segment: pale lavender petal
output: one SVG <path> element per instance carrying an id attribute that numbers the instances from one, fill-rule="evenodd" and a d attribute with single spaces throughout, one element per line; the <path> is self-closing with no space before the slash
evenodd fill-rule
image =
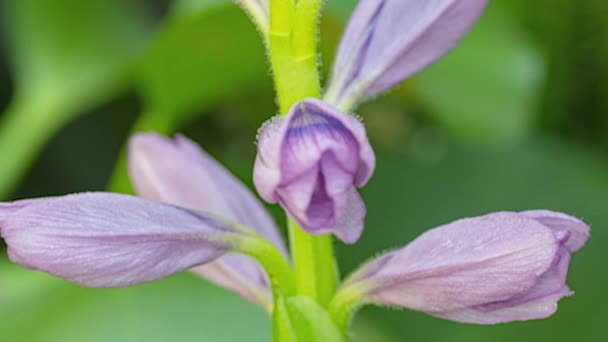
<path id="1" fill-rule="evenodd" d="M 294 105 L 289 114 L 283 118 L 275 118 L 261 129 L 258 142 L 258 154 L 254 171 L 254 182 L 262 197 L 271 202 L 279 202 L 283 207 L 300 225 L 307 233 L 316 234 L 334 233 L 346 242 L 353 243 L 361 234 L 365 212 L 364 206 L 358 196 L 353 196 L 354 188 L 362 186 L 367 183 L 375 167 L 375 156 L 367 138 L 365 129 L 357 118 L 343 113 L 323 102 L 315 99 L 307 99 Z M 355 213 L 355 208 L 360 210 Z"/>
<path id="2" fill-rule="evenodd" d="M 366 214 L 366 207 L 363 200 L 357 191 L 352 187 L 349 192 L 344 195 L 345 199 L 344 206 L 339 210 L 340 214 L 337 220 L 335 234 L 343 241 L 347 243 L 352 244 L 359 240 L 364 228 L 364 221 Z"/>
<path id="3" fill-rule="evenodd" d="M 254 183 L 258 192 L 263 199 L 271 204 L 279 202 L 275 195 L 275 190 L 281 182 L 281 170 L 280 165 L 281 145 L 287 127 L 285 123 L 285 118 L 279 116 L 275 116 L 263 124 L 258 133 L 257 140 L 257 148 L 258 152 L 256 156 L 253 177 Z"/>
<path id="4" fill-rule="evenodd" d="M 571 293 L 565 284 L 571 253 L 569 246 L 572 228 L 556 231 L 523 213 L 502 212 L 457 221 L 428 231 L 402 249 L 390 252 L 365 265 L 345 282 L 345 286 L 350 287 L 363 284 L 368 298 L 374 302 L 386 305 L 398 306 L 423 311 L 435 316 L 458 321 L 483 324 L 491 324 L 515 320 L 523 320 L 547 317 L 555 312 L 558 300 Z M 571 225 L 579 224 L 572 220 Z"/>
<path id="5" fill-rule="evenodd" d="M 558 249 L 558 244 L 550 230 L 534 221 L 512 213 L 498 213 L 476 218 L 459 220 L 444 226 L 426 232 L 404 248 L 395 253 L 390 261 L 374 277 L 388 280 L 386 287 L 373 294 L 373 298 L 382 302 L 425 311 L 444 311 L 507 299 L 520 292 L 533 286 L 537 278 L 548 269 Z"/>
<path id="6" fill-rule="evenodd" d="M 263 268 L 252 258 L 239 254 L 227 254 L 212 262 L 195 267 L 191 269 L 192 272 L 218 285 L 237 293 L 249 301 L 259 304 L 267 310 L 272 310 L 272 297 L 270 292 L 270 286 L 267 275 Z"/>
<path id="7" fill-rule="evenodd" d="M 340 108 L 348 108 L 365 98 L 379 94 L 424 68 L 449 51 L 468 32 L 487 4 L 487 0 L 361 0 L 350 20 L 338 51 L 326 100 Z"/>
<path id="8" fill-rule="evenodd" d="M 173 140 L 155 133 L 139 133 L 132 136 L 129 143 L 129 168 L 130 176 L 138 194 L 144 198 L 161 201 L 179 206 L 213 213 L 236 221 L 255 230 L 274 244 L 286 254 L 284 243 L 276 225 L 266 209 L 249 189 L 225 168 L 193 142 L 182 135 L 177 135 Z"/>
<path id="9" fill-rule="evenodd" d="M 432 315 L 441 318 L 458 322 L 480 324 L 494 324 L 518 321 L 522 321 L 547 318 L 555 313 L 558 307 L 557 302 L 562 298 L 573 294 L 565 285 L 560 291 L 516 306 L 508 306 L 492 311 L 486 312 L 473 308 L 465 308 L 448 312 L 440 313 L 429 313 Z"/>
<path id="10" fill-rule="evenodd" d="M 590 232 L 590 227 L 580 220 L 572 216 L 557 212 L 546 210 L 531 210 L 520 213 L 521 214 L 533 219 L 550 228 L 556 231 L 566 231 L 570 233 L 570 237 L 566 245 L 570 250 L 571 252 L 575 252 L 582 248 L 588 239 Z"/>
<path id="11" fill-rule="evenodd" d="M 275 244 L 287 256 L 283 241 L 274 222 L 264 207 L 248 188 L 197 145 L 180 134 L 173 140 L 154 133 L 139 133 L 132 137 L 129 144 L 129 167 L 131 178 L 139 195 L 145 198 L 157 200 L 189 208 L 215 213 L 252 228 Z M 271 293 L 265 273 L 257 261 L 245 255 L 229 255 L 221 258 L 209 264 L 195 268 L 194 272 L 221 286 L 231 289 L 249 300 L 259 302 L 266 307 L 271 300 Z"/>
<path id="12" fill-rule="evenodd" d="M 550 268 L 541 276 L 537 280 L 533 287 L 506 300 L 493 302 L 467 308 L 452 311 L 435 313 L 430 312 L 430 314 L 443 318 L 461 322 L 481 324 L 494 324 L 507 322 L 546 318 L 555 313 L 557 309 L 557 301 L 564 297 L 573 294 L 565 283 L 570 260 L 570 255 L 567 249 L 561 247 Z"/>
<path id="13" fill-rule="evenodd" d="M 41 270 L 79 284 L 91 287 L 123 287 L 163 278 L 191 267 L 212 261 L 230 249 L 226 242 L 219 242 L 219 238 L 228 234 L 244 234 L 241 230 L 222 220 L 205 214 L 125 195 L 110 193 L 85 193 L 66 196 L 34 199 L 5 204 L 0 207 L 0 223 L 3 237 L 7 243 L 9 256 L 15 262 L 27 268 Z"/>

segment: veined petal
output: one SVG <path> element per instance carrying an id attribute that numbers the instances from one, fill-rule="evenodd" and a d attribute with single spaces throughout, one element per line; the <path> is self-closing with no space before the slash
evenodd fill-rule
<path id="1" fill-rule="evenodd" d="M 421 70 L 449 51 L 466 34 L 485 8 L 488 0 L 361 0 L 350 19 L 338 51 L 326 100 L 342 109 L 349 109 L 354 105 L 364 99 L 379 94 Z"/>
<path id="2" fill-rule="evenodd" d="M 520 213 L 523 215 L 533 219 L 557 232 L 568 232 L 570 236 L 566 244 L 571 252 L 575 252 L 582 248 L 588 239 L 589 238 L 590 230 L 589 226 L 580 220 L 567 214 L 546 210 L 531 210 Z"/>
<path id="3" fill-rule="evenodd" d="M 2 235 L 8 246 L 9 258 L 25 268 L 40 270 L 88 287 L 123 287 L 163 278 L 191 267 L 209 262 L 232 249 L 226 237 L 246 233 L 233 225 L 217 218 L 201 213 L 125 195 L 110 193 L 85 193 L 58 197 L 52 197 L 13 202 L 0 206 L 0 223 Z"/>
<path id="4" fill-rule="evenodd" d="M 264 207 L 250 190 L 220 164 L 190 140 L 180 135 L 173 140 L 155 133 L 137 133 L 131 139 L 129 145 L 129 169 L 132 181 L 139 195 L 146 198 L 194 209 L 218 214 L 252 228 L 276 245 L 283 254 L 287 255 L 283 241 L 274 222 Z M 197 274 L 238 293 L 249 300 L 261 302 L 266 306 L 272 300 L 265 273 L 257 261 L 245 255 L 230 255 L 192 270 Z"/>
<path id="5" fill-rule="evenodd" d="M 502 212 L 457 221 L 428 231 L 403 248 L 385 254 L 364 266 L 347 280 L 345 287 L 363 289 L 364 295 L 373 302 L 423 311 L 435 316 L 463 322 L 483 324 L 492 324 L 515 320 L 524 320 L 548 317 L 555 312 L 558 300 L 571 292 L 565 284 L 570 258 L 569 240 L 580 221 L 569 220 L 571 226 L 562 225 L 563 231 L 556 231 L 523 213 Z M 552 213 L 553 217 L 557 216 L 570 217 L 564 214 Z"/>
<path id="6" fill-rule="evenodd" d="M 344 241 L 350 243 L 355 242 L 362 232 L 365 213 L 364 206 L 359 196 L 353 194 L 354 188 L 365 185 L 371 176 L 375 167 L 375 157 L 366 135 L 365 128 L 358 119 L 316 99 L 307 99 L 294 105 L 287 116 L 273 119 L 261 129 L 258 141 L 258 153 L 254 170 L 254 182 L 261 196 L 270 202 L 278 202 L 299 224 L 306 231 L 311 234 L 334 233 Z M 354 209 L 362 209 L 354 214 Z"/>
<path id="7" fill-rule="evenodd" d="M 285 246 L 275 223 L 263 205 L 247 187 L 213 158 L 192 141 L 181 135 L 177 135 L 173 140 L 155 133 L 139 133 L 132 136 L 129 142 L 129 173 L 138 195 L 148 199 L 160 201 L 182 207 L 213 213 L 236 221 L 255 230 L 276 245 L 281 251 L 286 252 Z"/>

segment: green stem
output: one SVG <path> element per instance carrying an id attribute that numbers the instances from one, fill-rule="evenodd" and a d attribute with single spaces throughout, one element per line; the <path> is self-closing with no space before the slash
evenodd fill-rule
<path id="1" fill-rule="evenodd" d="M 317 27 L 320 9 L 322 4 L 321 0 L 283 0 L 270 0 L 270 22 L 269 51 L 281 114 L 287 114 L 294 104 L 306 98 L 314 97 L 319 98 L 321 91 L 317 61 L 318 57 L 318 40 Z M 304 232 L 292 219 L 288 218 L 291 253 L 296 274 L 296 285 L 298 293 L 311 297 L 322 305 L 326 305 L 334 295 L 338 278 L 338 273 L 334 257 L 333 246 L 331 235 L 319 236 L 313 236 Z"/>
<path id="2" fill-rule="evenodd" d="M 321 92 L 319 76 L 317 65 L 317 39 L 316 24 L 321 4 L 321 0 L 299 0 L 298 5 L 292 0 L 270 0 L 271 11 L 270 20 L 271 24 L 269 49 L 275 84 L 279 101 L 281 113 L 286 114 L 294 103 L 309 97 L 319 97 Z"/>
<path id="3" fill-rule="evenodd" d="M 335 293 L 338 279 L 338 273 L 333 251 L 333 243 L 331 235 L 315 236 L 309 234 L 303 231 L 294 220 L 288 217 L 288 223 L 290 239 L 290 248 L 296 274 L 296 284 L 298 293 L 302 294 L 314 299 L 322 305 L 327 305 Z"/>
<path id="4" fill-rule="evenodd" d="M 342 333 L 346 334 L 350 322 L 354 314 L 365 302 L 365 297 L 364 293 L 366 293 L 368 289 L 368 285 L 364 284 L 360 284 L 347 287 L 342 287 L 331 300 L 328 306 L 328 310 L 336 325 Z"/>
<path id="5" fill-rule="evenodd" d="M 273 296 L 276 300 L 279 296 L 288 297 L 296 295 L 296 285 L 294 279 L 293 269 L 287 260 L 275 245 L 263 237 L 256 233 L 253 229 L 241 226 L 245 231 L 249 231 L 251 234 L 245 237 L 238 235 L 232 239 L 238 252 L 246 254 L 256 259 L 262 266 L 268 274 L 273 291 Z"/>

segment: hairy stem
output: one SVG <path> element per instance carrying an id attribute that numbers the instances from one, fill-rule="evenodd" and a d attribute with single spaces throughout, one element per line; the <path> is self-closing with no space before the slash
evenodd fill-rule
<path id="1" fill-rule="evenodd" d="M 354 314 L 365 302 L 365 293 L 367 289 L 366 284 L 361 284 L 352 286 L 342 287 L 331 300 L 328 306 L 328 310 L 335 323 L 340 331 L 346 334 L 350 322 Z"/>
<path id="2" fill-rule="evenodd" d="M 269 51 L 281 114 L 286 114 L 295 103 L 309 97 L 319 97 L 321 92 L 318 68 L 317 26 L 322 0 L 284 0 L 270 0 L 270 26 Z M 296 284 L 297 292 L 308 296 L 325 306 L 334 295 L 338 277 L 338 273 L 334 257 L 332 239 L 331 235 L 319 236 L 313 236 L 302 231 L 296 222 L 289 217 L 288 221 L 291 253 L 296 273 Z"/>

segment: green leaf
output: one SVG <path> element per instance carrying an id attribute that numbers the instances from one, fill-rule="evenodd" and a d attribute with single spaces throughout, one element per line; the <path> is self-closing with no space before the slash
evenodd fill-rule
<path id="1" fill-rule="evenodd" d="M 536 107 L 539 103 L 545 76 L 545 64 L 542 57 L 527 35 L 506 19 L 492 2 L 486 12 L 467 37 L 450 53 L 412 79 L 409 85 L 420 102 L 428 108 L 428 114 L 453 135 L 465 141 L 488 143 L 505 143 L 517 141 L 529 134 L 534 124 Z"/>
<path id="2" fill-rule="evenodd" d="M 9 58 L 16 88 L 14 97 L 0 124 L 0 153 L 2 160 L 0 167 L 0 197 L 5 197 L 14 189 L 30 164 L 50 137 L 75 116 L 115 95 L 125 87 L 131 62 L 145 42 L 147 22 L 140 9 L 127 2 L 116 0 L 108 1 L 48 0 L 9 0 L 0 4 L 3 27 L 7 36 Z"/>
<path id="3" fill-rule="evenodd" d="M 5 262 L 0 263 L 0 334 L 5 341 L 58 342 L 82 341 L 101 342 L 109 341 L 120 342 L 145 341 L 149 342 L 184 341 L 253 341 L 266 342 L 270 340 L 270 323 L 264 311 L 233 294 L 209 284 L 193 275 L 185 273 L 161 281 L 123 289 L 85 289 L 41 273 L 23 270 Z"/>
<path id="4" fill-rule="evenodd" d="M 226 5 L 224 1 L 215 1 L 205 6 L 186 6 L 183 1 L 177 4 L 182 4 L 166 22 L 140 64 L 137 75 L 137 85 L 144 100 L 145 112 L 141 120 L 145 121 L 163 131 L 171 132 L 205 109 L 241 92 L 252 88 L 269 87 L 271 83 L 266 62 L 264 46 L 255 28 L 243 11 L 235 5 Z M 178 9 L 184 6 L 192 11 Z"/>
<path id="5" fill-rule="evenodd" d="M 135 124 L 132 131 L 144 131 L 153 130 L 167 134 L 173 133 L 185 124 L 211 107 L 238 97 L 243 92 L 272 87 L 263 43 L 254 26 L 246 15 L 238 6 L 221 1 L 201 2 L 202 1 L 179 1 L 143 58 L 137 70 L 137 86 L 144 102 L 144 111 Z M 115 191 L 131 192 L 126 170 L 126 153 L 123 149 L 109 187 Z"/>

